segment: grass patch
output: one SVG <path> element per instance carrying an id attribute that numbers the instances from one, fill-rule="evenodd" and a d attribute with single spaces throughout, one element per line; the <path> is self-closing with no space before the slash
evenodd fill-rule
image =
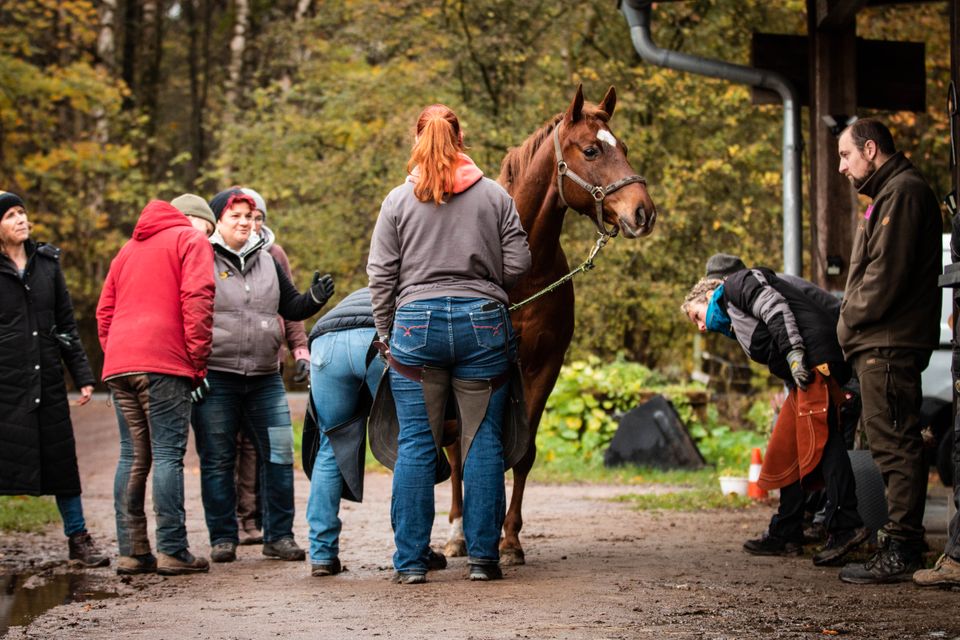
<path id="1" fill-rule="evenodd" d="M 39 532 L 49 524 L 60 519 L 59 511 L 53 498 L 48 496 L 35 497 L 31 496 L 0 496 L 0 531 L 11 532 Z"/>
<path id="2" fill-rule="evenodd" d="M 631 503 L 632 508 L 642 511 L 649 510 L 694 511 L 706 509 L 736 509 L 748 507 L 753 501 L 749 498 L 744 496 L 724 495 L 718 489 L 697 488 L 659 494 L 628 494 L 612 499 L 614 501 Z"/>
<path id="3" fill-rule="evenodd" d="M 614 498 L 613 502 L 629 502 L 633 508 L 639 511 L 651 511 L 655 509 L 660 509 L 666 511 L 699 511 L 703 509 L 742 509 L 753 503 L 747 496 L 724 495 L 717 489 L 698 488 L 667 493 L 649 494 L 640 494 L 632 493 Z"/>

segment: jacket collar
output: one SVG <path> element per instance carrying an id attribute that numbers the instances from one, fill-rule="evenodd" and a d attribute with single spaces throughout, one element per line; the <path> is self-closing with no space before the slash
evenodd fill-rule
<path id="1" fill-rule="evenodd" d="M 872 175 L 867 180 L 858 190 L 859 193 L 873 199 L 875 198 L 890 179 L 895 176 L 912 167 L 912 163 L 904 156 L 902 152 L 898 151 L 892 156 Z"/>
<path id="2" fill-rule="evenodd" d="M 264 245 L 264 241 L 262 237 L 252 234 L 249 240 L 239 251 L 235 251 L 228 246 L 218 232 L 210 236 L 210 240 L 216 253 L 220 254 L 232 262 L 243 272 L 248 264 L 249 259 L 262 249 Z"/>

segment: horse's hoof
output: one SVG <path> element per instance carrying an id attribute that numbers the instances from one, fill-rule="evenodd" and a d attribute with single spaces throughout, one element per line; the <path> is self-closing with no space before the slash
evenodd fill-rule
<path id="1" fill-rule="evenodd" d="M 525 563 L 524 553 L 522 549 L 518 548 L 512 548 L 508 549 L 501 549 L 500 554 L 500 566 L 509 566 L 524 565 Z"/>
<path id="2" fill-rule="evenodd" d="M 451 540 L 447 542 L 444 548 L 443 555 L 448 558 L 455 557 L 462 557 L 467 556 L 465 540 L 462 539 L 458 540 Z"/>

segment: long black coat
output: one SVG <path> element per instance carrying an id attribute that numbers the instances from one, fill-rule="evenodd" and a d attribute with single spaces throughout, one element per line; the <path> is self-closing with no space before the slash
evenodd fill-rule
<path id="1" fill-rule="evenodd" d="M 78 495 L 81 490 L 73 433 L 61 358 L 66 362 L 77 388 L 94 384 L 95 380 L 79 339 L 71 302 L 59 263 L 59 249 L 53 246 L 28 240 L 26 244 L 28 259 L 25 275 L 22 281 L 14 263 L 0 252 L 0 494 L 13 495 Z"/>

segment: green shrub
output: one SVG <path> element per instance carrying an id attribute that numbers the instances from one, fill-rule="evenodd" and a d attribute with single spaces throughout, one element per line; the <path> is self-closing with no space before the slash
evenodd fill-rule
<path id="1" fill-rule="evenodd" d="M 703 418 L 698 416 L 690 400 L 691 395 L 701 394 L 706 390 L 700 383 L 676 384 L 641 364 L 627 361 L 621 357 L 609 363 L 603 363 L 596 357 L 575 361 L 563 367 L 553 391 L 547 401 L 546 409 L 537 433 L 538 466 L 556 465 L 569 466 L 569 460 L 580 460 L 588 469 L 597 467 L 618 426 L 616 414 L 626 412 L 656 394 L 662 394 L 672 403 L 708 463 L 717 467 L 732 466 L 747 470 L 751 448 L 764 446 L 769 427 L 759 431 L 758 426 L 769 424 L 772 414 L 769 403 L 756 400 L 747 415 L 746 429 L 736 429 L 722 422 L 715 406 L 708 404 Z"/>

